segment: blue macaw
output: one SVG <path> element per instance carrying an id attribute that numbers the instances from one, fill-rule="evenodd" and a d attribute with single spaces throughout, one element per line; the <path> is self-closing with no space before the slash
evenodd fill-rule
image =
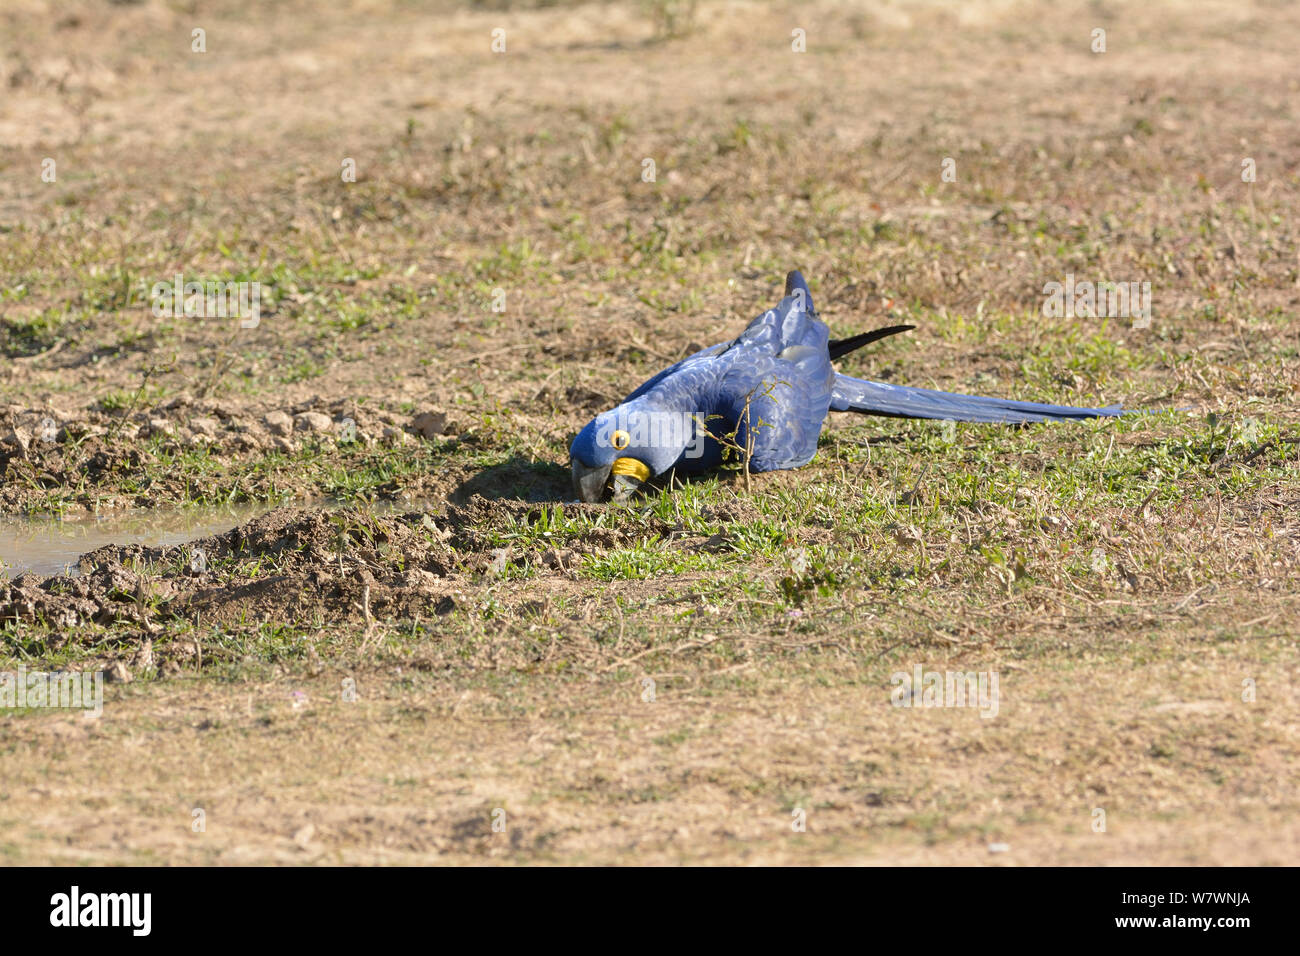
<path id="1" fill-rule="evenodd" d="M 623 501 L 645 481 L 669 473 L 696 474 L 718 466 L 729 451 L 749 450 L 748 469 L 758 472 L 801 467 L 813 459 L 829 410 L 899 417 L 1010 423 L 1119 416 L 1121 407 L 1081 408 L 966 395 L 857 379 L 835 372 L 831 362 L 873 341 L 914 328 L 907 325 L 889 327 L 838 340 L 830 340 L 827 326 L 818 319 L 806 281 L 797 270 L 787 274 L 785 296 L 777 307 L 755 318 L 735 340 L 703 349 L 655 375 L 630 394 L 622 404 L 587 423 L 570 446 L 573 489 L 581 500 L 594 503 L 608 495 Z"/>

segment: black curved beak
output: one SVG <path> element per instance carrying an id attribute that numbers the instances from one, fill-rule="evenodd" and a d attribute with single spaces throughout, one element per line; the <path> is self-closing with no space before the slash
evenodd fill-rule
<path id="1" fill-rule="evenodd" d="M 622 474 L 614 475 L 611 501 L 618 502 L 624 502 L 630 500 L 633 495 L 641 486 L 642 482 L 635 477 Z"/>
<path id="2" fill-rule="evenodd" d="M 631 459 L 620 459 L 612 465 L 589 467 L 575 459 L 571 459 L 571 470 L 574 490 L 581 502 L 598 503 L 605 499 L 607 488 L 610 493 L 610 501 L 625 502 L 642 486 L 644 478 L 649 476 L 649 468 Z M 628 464 L 640 472 L 640 476 L 627 474 Z"/>
<path id="3" fill-rule="evenodd" d="M 604 496 L 605 488 L 611 472 L 612 465 L 589 467 L 576 459 L 571 459 L 571 470 L 574 490 L 579 500 L 589 503 L 599 503 Z"/>

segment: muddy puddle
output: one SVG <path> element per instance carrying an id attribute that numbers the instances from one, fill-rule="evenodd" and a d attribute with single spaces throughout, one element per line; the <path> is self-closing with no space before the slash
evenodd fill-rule
<path id="1" fill-rule="evenodd" d="M 168 508 L 71 519 L 40 517 L 0 516 L 0 573 L 12 578 L 24 573 L 46 576 L 75 573 L 79 556 L 104 546 L 139 544 L 151 547 L 166 547 L 229 530 L 270 510 L 272 506 L 264 504 L 243 504 L 219 507 Z"/>
<path id="2" fill-rule="evenodd" d="M 275 505 L 258 503 L 211 507 L 165 508 L 125 512 L 100 516 L 63 519 L 45 516 L 35 517 L 0 515 L 0 575 L 14 578 L 26 572 L 42 577 L 77 573 L 78 560 L 82 555 L 109 545 L 122 546 L 169 547 L 228 531 L 270 511 Z M 368 507 L 372 513 L 384 513 L 396 507 L 411 508 L 419 506 L 406 501 L 399 506 L 390 504 Z M 331 500 L 311 504 L 324 510 L 334 510 L 346 506 Z"/>

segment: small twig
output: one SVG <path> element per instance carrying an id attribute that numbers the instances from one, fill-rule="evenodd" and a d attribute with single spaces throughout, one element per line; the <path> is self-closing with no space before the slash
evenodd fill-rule
<path id="1" fill-rule="evenodd" d="M 366 651 L 371 640 L 376 630 L 376 623 L 372 616 L 370 606 L 370 587 L 367 583 L 363 588 L 362 604 L 361 608 L 366 622 L 366 628 L 364 632 L 361 648 L 362 654 Z"/>
<path id="2" fill-rule="evenodd" d="M 157 369 L 157 365 L 152 363 L 142 374 L 141 384 L 133 396 L 130 402 L 108 437 L 109 444 L 115 441 L 122 427 L 135 412 L 137 403 L 145 391 L 150 378 Z"/>
<path id="3" fill-rule="evenodd" d="M 15 363 L 34 363 L 58 353 L 67 343 L 65 339 L 59 337 L 52 346 L 44 351 L 34 355 L 15 357 L 11 361 Z"/>
<path id="4" fill-rule="evenodd" d="M 1146 517 L 1146 511 L 1147 507 L 1153 499 L 1159 490 L 1159 485 L 1157 484 L 1140 504 L 1136 510 L 1137 515 L 1141 517 Z"/>

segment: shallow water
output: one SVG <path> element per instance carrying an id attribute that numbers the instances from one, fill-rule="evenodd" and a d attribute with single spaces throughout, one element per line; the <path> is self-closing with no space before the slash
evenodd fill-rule
<path id="1" fill-rule="evenodd" d="M 168 547 L 219 534 L 277 508 L 285 506 L 319 508 L 329 511 L 350 507 L 363 508 L 374 515 L 425 509 L 433 503 L 420 499 L 364 503 L 329 500 L 308 502 L 252 503 L 206 507 L 197 506 L 138 509 L 95 517 L 59 518 L 0 515 L 0 575 L 15 578 L 24 572 L 44 576 L 78 573 L 76 566 L 82 555 L 107 545 L 123 546 L 137 544 L 149 547 Z"/>
<path id="2" fill-rule="evenodd" d="M 0 573 L 13 578 L 28 572 L 43 576 L 73 573 L 81 555 L 107 545 L 171 546 L 226 531 L 272 509 L 272 504 L 242 504 L 216 507 L 196 507 L 138 510 L 95 517 L 69 518 L 0 516 Z"/>

